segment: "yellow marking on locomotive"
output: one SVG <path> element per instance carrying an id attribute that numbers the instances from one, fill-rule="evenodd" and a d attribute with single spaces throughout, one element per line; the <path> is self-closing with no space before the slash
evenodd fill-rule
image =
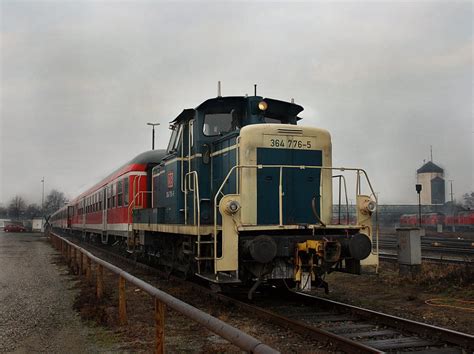
<path id="1" fill-rule="evenodd" d="M 316 279 L 316 276 L 314 272 L 314 266 L 318 264 L 314 264 L 315 258 L 314 256 L 317 255 L 322 258 L 324 258 L 324 241 L 312 240 L 308 240 L 304 242 L 297 243 L 295 251 L 295 271 L 294 280 L 297 282 L 301 282 L 301 276 L 304 268 L 311 273 L 311 279 L 312 281 Z M 307 255 L 307 257 L 303 256 Z"/>

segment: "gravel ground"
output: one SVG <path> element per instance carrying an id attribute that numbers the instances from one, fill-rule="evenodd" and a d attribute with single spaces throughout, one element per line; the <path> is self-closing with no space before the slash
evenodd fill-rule
<path id="1" fill-rule="evenodd" d="M 69 275 L 69 271 L 63 263 L 59 262 L 59 258 L 50 245 L 41 234 L 21 234 L 0 232 L 0 352 L 13 352 L 24 353 L 28 352 L 69 353 L 100 352 L 116 351 L 117 345 L 112 334 L 101 328 L 90 327 L 83 323 L 72 307 L 75 297 L 78 292 L 75 277 Z"/>

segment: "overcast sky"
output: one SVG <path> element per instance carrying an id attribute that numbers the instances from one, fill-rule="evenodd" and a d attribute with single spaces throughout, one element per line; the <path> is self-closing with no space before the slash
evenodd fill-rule
<path id="1" fill-rule="evenodd" d="M 452 179 L 456 199 L 474 189 L 473 96 L 473 6 L 471 1 L 340 2 L 270 3 L 239 2 L 77 1 L 1 1 L 0 203 L 6 204 L 15 195 L 20 194 L 30 202 L 41 202 L 41 180 L 44 175 L 46 194 L 54 187 L 73 197 L 134 156 L 150 148 L 151 132 L 145 122 L 161 122 L 157 135 L 157 147 L 166 147 L 169 135 L 168 124 L 182 109 L 196 106 L 205 99 L 216 96 L 216 82 L 222 80 L 223 95 L 242 95 L 253 92 L 253 84 L 257 82 L 260 96 L 286 100 L 293 98 L 304 107 L 302 124 L 328 129 L 332 133 L 334 166 L 361 166 L 367 170 L 382 203 L 416 203 L 416 171 L 429 157 L 432 144 L 435 163 L 444 168 L 446 180 Z"/>

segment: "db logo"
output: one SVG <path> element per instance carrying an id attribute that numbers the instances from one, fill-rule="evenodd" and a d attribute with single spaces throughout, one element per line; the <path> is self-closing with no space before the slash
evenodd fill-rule
<path id="1" fill-rule="evenodd" d="M 167 187 L 169 188 L 173 188 L 174 184 L 174 175 L 173 171 L 169 171 L 167 174 Z"/>

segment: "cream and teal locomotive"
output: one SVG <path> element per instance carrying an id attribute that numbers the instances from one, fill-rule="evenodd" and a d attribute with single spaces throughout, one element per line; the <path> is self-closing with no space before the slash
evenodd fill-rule
<path id="1" fill-rule="evenodd" d="M 151 208 L 133 209 L 133 224 L 128 246 L 172 270 L 194 275 L 219 285 L 243 284 L 251 289 L 249 295 L 262 283 L 283 283 L 303 289 L 324 285 L 324 274 L 334 271 L 360 273 L 362 268 L 376 268 L 378 264 L 376 228 L 372 220 L 376 205 L 376 197 L 365 171 L 357 168 L 337 168 L 332 166 L 332 150 L 330 133 L 324 129 L 298 125 L 303 107 L 294 103 L 256 96 L 218 97 L 207 100 L 194 109 L 185 109 L 169 124 L 172 132 L 168 147 L 160 163 L 151 170 Z M 333 215 L 333 183 L 339 190 L 339 202 L 344 178 L 343 174 L 354 173 L 356 182 L 355 191 L 356 214 L 354 221 Z M 369 191 L 365 194 L 361 193 L 363 188 Z"/>

